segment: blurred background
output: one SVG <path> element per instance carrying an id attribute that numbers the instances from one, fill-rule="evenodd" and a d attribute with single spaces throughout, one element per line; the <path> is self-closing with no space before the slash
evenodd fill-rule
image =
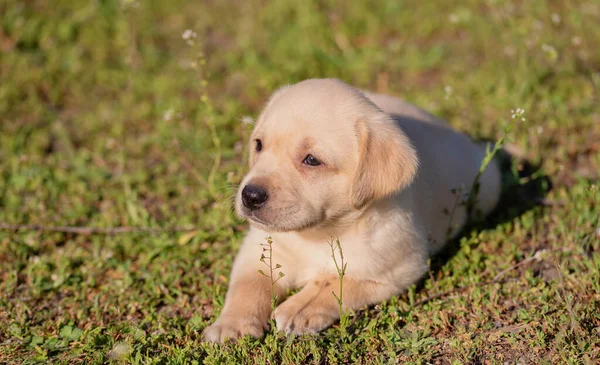
<path id="1" fill-rule="evenodd" d="M 598 191 L 593 187 L 599 177 L 600 121 L 598 98 L 600 83 L 600 2 L 591 0 L 551 1 L 474 0 L 462 1 L 268 1 L 0 0 L 0 244 L 0 363 L 28 359 L 63 362 L 189 358 L 206 361 L 228 355 L 228 361 L 321 362 L 352 354 L 355 359 L 403 359 L 407 361 L 434 361 L 440 353 L 462 362 L 476 361 L 477 350 L 497 359 L 515 359 L 535 353 L 555 359 L 598 357 L 598 271 Z M 476 138 L 501 138 L 506 123 L 512 123 L 511 140 L 533 164 L 539 164 L 555 186 L 546 199 L 547 209 L 537 208 L 498 227 L 464 239 L 461 250 L 418 295 L 482 280 L 540 250 L 568 250 L 556 256 L 557 272 L 566 272 L 560 287 L 548 287 L 544 277 L 533 275 L 527 290 L 517 286 L 495 294 L 501 299 L 477 301 L 479 320 L 455 309 L 468 304 L 451 302 L 447 313 L 439 303 L 411 316 L 410 296 L 402 296 L 380 312 L 358 316 L 357 332 L 378 319 L 369 329 L 407 328 L 386 339 L 353 338 L 353 349 L 334 350 L 335 336 L 293 344 L 286 350 L 269 343 L 254 343 L 245 354 L 231 347 L 222 353 L 200 344 L 197 334 L 220 311 L 231 262 L 245 228 L 230 210 L 231 198 L 246 169 L 246 141 L 262 105 L 277 87 L 311 77 L 337 77 L 355 86 L 399 96 L 439 116 Z M 539 322 L 509 333 L 513 345 L 498 349 L 487 336 L 464 340 L 460 334 L 485 332 L 494 319 L 505 325 Z M 65 226 L 98 228 L 141 227 L 140 231 L 110 234 L 52 229 Z M 524 297 L 513 305 L 526 313 L 517 319 L 497 306 L 515 295 Z M 487 242 L 476 260 L 468 247 L 475 242 Z M 580 321 L 576 330 L 559 332 L 565 322 Z M 537 306 L 549 305 L 544 317 L 549 327 L 543 327 Z M 434 313 L 457 317 L 431 322 Z M 567 275 L 577 275 L 578 282 L 570 282 Z M 298 354 L 316 353 L 311 359 Z"/>

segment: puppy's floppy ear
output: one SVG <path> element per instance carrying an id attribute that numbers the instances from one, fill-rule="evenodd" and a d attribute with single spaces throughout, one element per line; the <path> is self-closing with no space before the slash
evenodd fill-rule
<path id="1" fill-rule="evenodd" d="M 351 199 L 354 206 L 359 209 L 371 201 L 386 197 L 408 186 L 415 178 L 418 168 L 418 159 L 416 151 L 405 134 L 391 117 L 384 113 L 378 112 L 371 116 L 358 120 L 356 127 L 359 145 L 359 160 L 353 183 Z"/>

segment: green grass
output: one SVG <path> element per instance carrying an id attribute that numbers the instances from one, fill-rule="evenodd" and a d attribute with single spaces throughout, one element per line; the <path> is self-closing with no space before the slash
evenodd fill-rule
<path id="1" fill-rule="evenodd" d="M 415 1 L 361 2 L 311 1 L 85 1 L 0 1 L 0 223 L 47 226 L 148 227 L 157 231 L 114 234 L 81 234 L 0 229 L 0 363 L 231 363 L 283 364 L 316 363 L 596 363 L 600 357 L 600 171 L 600 4 L 596 1 Z M 242 116 L 256 116 L 269 94 L 281 85 L 310 77 L 337 77 L 355 85 L 400 96 L 448 120 L 453 126 L 476 137 L 499 138 L 512 109 L 524 108 L 526 120 L 514 123 L 511 139 L 540 170 L 533 178 L 547 176 L 553 185 L 535 184 L 545 203 L 524 209 L 521 194 L 504 201 L 505 210 L 487 222 L 468 229 L 446 256 L 434 259 L 431 273 L 421 285 L 382 304 L 353 314 L 342 338 L 337 325 L 316 337 L 286 338 L 271 332 L 263 339 L 219 346 L 203 344 L 199 335 L 221 310 L 233 257 L 246 228 L 229 209 L 230 198 L 246 170 L 246 141 L 252 127 L 241 122 Z M 181 38 L 186 28 L 198 33 L 192 46 Z M 159 231 L 174 226 L 196 228 L 191 232 Z"/>

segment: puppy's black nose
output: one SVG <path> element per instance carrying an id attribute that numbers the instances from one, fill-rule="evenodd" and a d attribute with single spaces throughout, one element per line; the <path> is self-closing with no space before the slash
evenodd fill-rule
<path id="1" fill-rule="evenodd" d="M 251 210 L 255 210 L 259 209 L 268 198 L 266 190 L 261 187 L 254 185 L 248 184 L 243 188 L 242 193 L 242 201 L 245 207 Z"/>

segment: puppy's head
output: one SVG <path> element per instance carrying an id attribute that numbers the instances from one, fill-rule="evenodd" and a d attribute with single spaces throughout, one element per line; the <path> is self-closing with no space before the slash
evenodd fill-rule
<path id="1" fill-rule="evenodd" d="M 403 189 L 413 180 L 417 170 L 417 155 L 406 136 L 391 118 L 380 110 L 360 92 L 338 80 L 328 79 L 313 79 L 282 88 L 273 95 L 259 118 L 251 137 L 250 170 L 241 185 L 236 198 L 236 209 L 239 215 L 248 219 L 251 223 L 266 231 L 289 231 L 334 224 L 353 212 L 361 210 L 371 202 L 388 196 Z"/>

